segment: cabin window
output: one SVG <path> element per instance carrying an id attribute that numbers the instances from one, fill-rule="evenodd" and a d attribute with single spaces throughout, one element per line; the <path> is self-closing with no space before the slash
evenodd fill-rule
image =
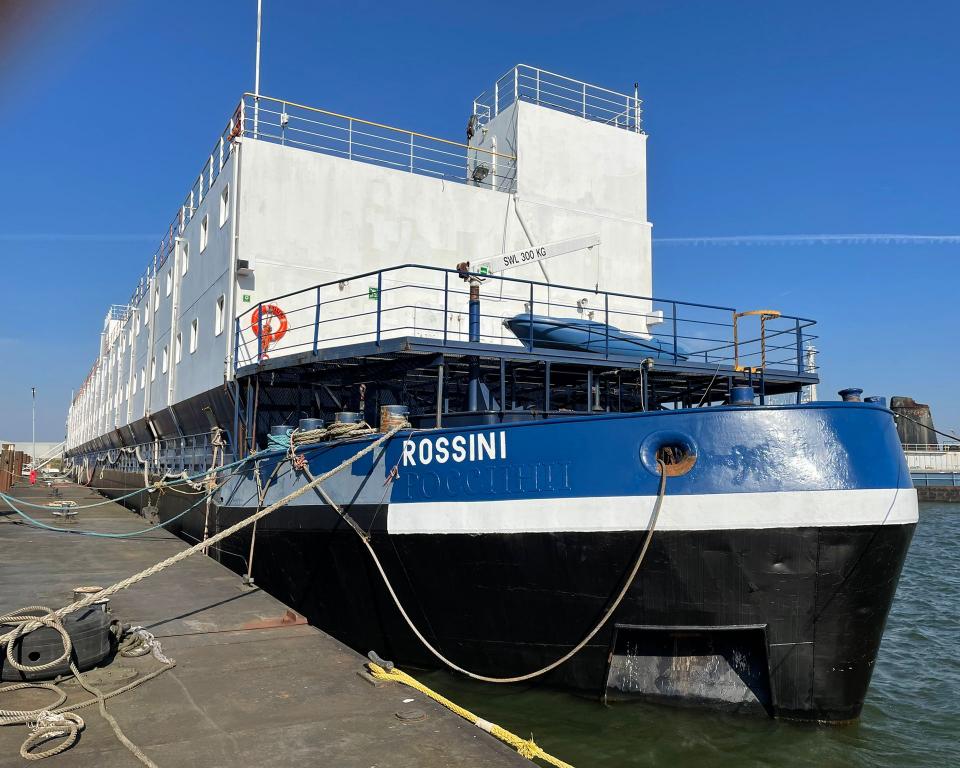
<path id="1" fill-rule="evenodd" d="M 200 225 L 200 250 L 201 254 L 206 248 L 208 243 L 208 221 L 209 215 L 205 214 L 202 219 Z"/>
<path id="2" fill-rule="evenodd" d="M 194 318 L 191 324 L 190 337 L 190 346 L 189 350 L 191 354 L 196 352 L 198 344 L 198 319 Z"/>
<path id="3" fill-rule="evenodd" d="M 189 268 L 189 243 L 185 241 L 182 244 L 181 259 L 180 263 L 181 267 L 181 276 L 185 275 Z M 201 250 L 204 248 L 201 245 Z"/>
<path id="4" fill-rule="evenodd" d="M 228 219 L 229 215 L 229 185 L 225 185 L 220 195 L 219 226 L 222 227 Z"/>
<path id="5" fill-rule="evenodd" d="M 173 272 L 172 268 L 167 270 L 166 274 L 165 287 L 165 295 L 170 296 L 172 292 L 173 282 L 172 272 Z"/>
<path id="6" fill-rule="evenodd" d="M 155 312 L 159 309 L 160 298 L 159 287 L 156 287 L 153 294 L 154 296 L 154 302 L 153 306 Z"/>
<path id="7" fill-rule="evenodd" d="M 150 314 L 150 303 L 148 298 L 143 309 L 143 323 L 144 327 L 149 326 Z"/>
<path id="8" fill-rule="evenodd" d="M 182 333 L 178 332 L 176 335 L 174 350 L 175 359 L 175 363 L 179 363 L 182 358 Z"/>
<path id="9" fill-rule="evenodd" d="M 140 390 L 143 390 L 145 386 L 145 367 L 141 367 L 140 373 L 140 377 L 139 382 Z"/>
<path id="10" fill-rule="evenodd" d="M 135 311 L 134 318 L 134 335 L 138 337 L 140 330 L 140 313 Z"/>
<path id="11" fill-rule="evenodd" d="M 215 335 L 219 336 L 223 332 L 224 326 L 225 297 L 222 293 L 216 301 L 215 314 Z"/>
<path id="12" fill-rule="evenodd" d="M 151 359 L 150 368 L 150 378 L 151 382 L 155 381 L 156 373 L 156 358 L 154 355 Z"/>
<path id="13" fill-rule="evenodd" d="M 161 372 L 165 374 L 168 370 L 169 364 L 169 354 L 168 347 L 169 346 L 165 345 L 162 350 L 161 359 Z"/>

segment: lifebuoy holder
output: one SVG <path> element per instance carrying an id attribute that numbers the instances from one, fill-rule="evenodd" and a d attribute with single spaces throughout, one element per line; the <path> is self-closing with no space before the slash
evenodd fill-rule
<path id="1" fill-rule="evenodd" d="M 261 304 L 252 313 L 250 326 L 255 335 L 260 339 L 259 359 L 266 359 L 268 349 L 281 339 L 286 334 L 288 327 L 288 321 L 286 315 L 281 308 L 274 304 Z M 272 321 L 276 321 L 278 327 L 274 328 Z"/>

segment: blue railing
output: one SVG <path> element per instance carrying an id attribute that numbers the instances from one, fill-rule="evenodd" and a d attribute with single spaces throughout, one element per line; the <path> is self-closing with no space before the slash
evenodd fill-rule
<path id="1" fill-rule="evenodd" d="M 622 359 L 623 354 L 610 344 L 624 334 L 661 342 L 664 350 L 658 357 L 658 363 L 702 367 L 733 368 L 735 360 L 742 366 L 758 367 L 765 358 L 765 370 L 805 374 L 804 347 L 816 338 L 810 331 L 815 321 L 785 314 L 767 321 L 763 338 L 741 322 L 740 336 L 735 347 L 733 331 L 735 308 L 607 291 L 499 276 L 473 275 L 482 280 L 479 343 L 513 346 L 532 355 L 543 350 L 532 336 L 521 340 L 503 322 L 518 315 L 543 315 L 553 321 L 593 321 L 594 333 L 603 334 L 603 344 L 592 344 L 591 351 L 601 359 Z M 236 318 L 234 357 L 235 369 L 290 355 L 317 354 L 323 349 L 369 341 L 379 347 L 386 339 L 408 337 L 437 340 L 445 345 L 469 343 L 469 288 L 456 270 L 413 264 L 406 264 L 322 283 L 261 302 Z M 281 313 L 287 328 L 279 335 Z"/>
<path id="2" fill-rule="evenodd" d="M 960 487 L 960 472 L 921 472 L 915 471 L 910 473 L 914 487 Z"/>

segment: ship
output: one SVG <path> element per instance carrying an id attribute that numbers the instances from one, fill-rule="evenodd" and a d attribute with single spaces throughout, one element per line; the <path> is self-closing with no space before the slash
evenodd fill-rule
<path id="1" fill-rule="evenodd" d="M 845 722 L 859 717 L 917 517 L 917 502 L 890 410 L 852 394 L 834 402 L 811 399 L 819 378 L 811 359 L 815 321 L 773 309 L 747 309 L 655 297 L 646 185 L 646 135 L 638 90 L 618 92 L 527 65 L 516 65 L 471 102 L 464 141 L 440 138 L 257 93 L 242 95 L 127 302 L 108 309 L 96 362 L 69 408 L 66 452 L 76 477 L 196 543 L 267 508 L 277 508 L 208 552 L 358 651 L 421 667 L 449 666 L 486 680 L 531 679 L 611 702 L 638 699 L 819 722 Z M 160 492 L 160 483 L 183 479 L 179 492 Z"/>

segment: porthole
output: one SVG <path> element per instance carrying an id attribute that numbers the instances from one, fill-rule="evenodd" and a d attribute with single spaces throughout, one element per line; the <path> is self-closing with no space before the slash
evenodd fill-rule
<path id="1" fill-rule="evenodd" d="M 691 471 L 697 462 L 698 450 L 695 442 L 689 435 L 676 431 L 660 431 L 648 435 L 642 442 L 640 452 L 641 463 L 652 474 L 660 476 L 659 460 L 663 462 L 668 477 L 675 477 L 684 475 Z"/>
<path id="2" fill-rule="evenodd" d="M 685 474 L 692 468 L 696 461 L 696 454 L 689 451 L 688 446 L 682 443 L 664 444 L 656 450 L 655 458 L 658 462 L 662 461 L 666 469 L 667 476 L 679 476 Z"/>

